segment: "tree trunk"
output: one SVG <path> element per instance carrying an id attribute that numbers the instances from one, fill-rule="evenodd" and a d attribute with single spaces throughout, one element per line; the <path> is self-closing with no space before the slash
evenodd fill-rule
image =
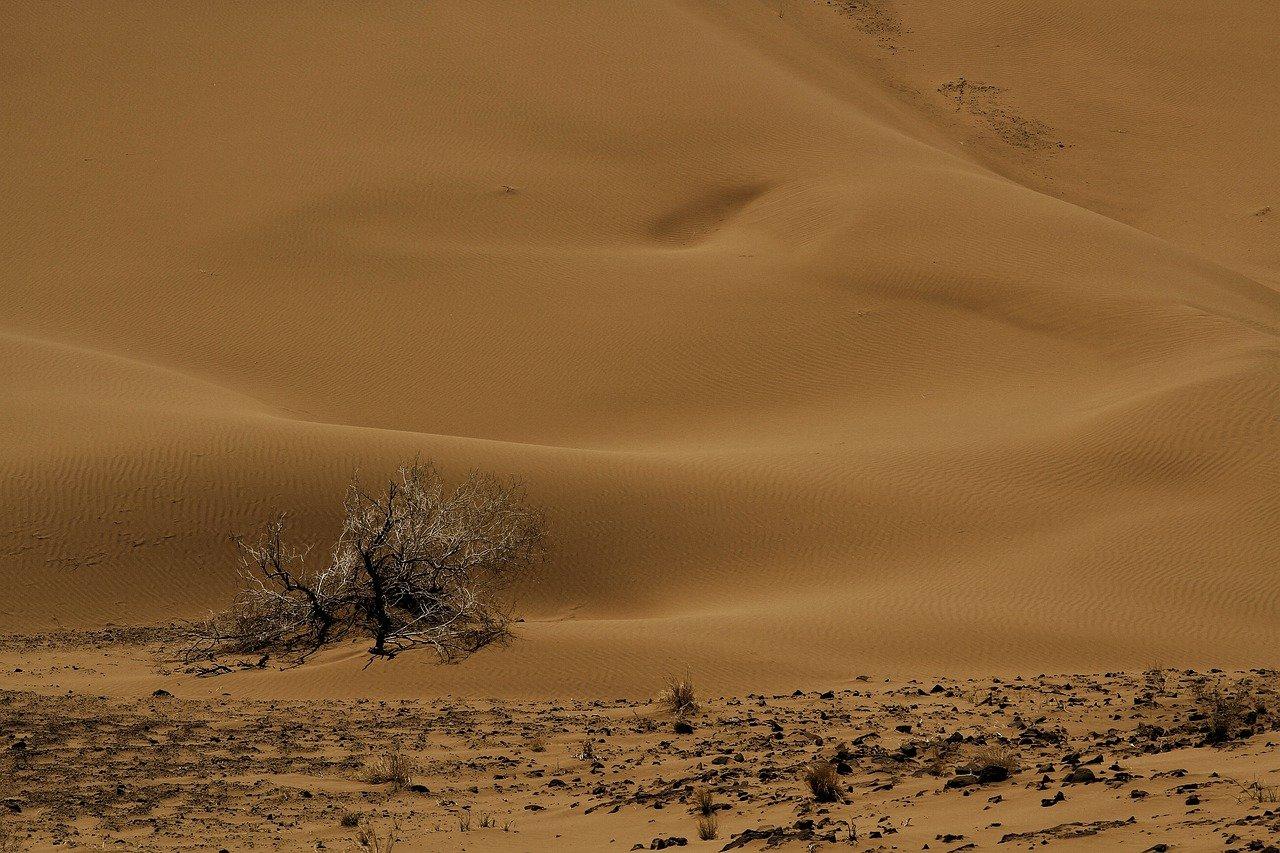
<path id="1" fill-rule="evenodd" d="M 369 555 L 365 553 L 363 560 L 365 569 L 370 579 L 372 600 L 370 604 L 371 614 L 375 623 L 375 644 L 372 651 L 376 655 L 386 655 L 385 642 L 392 629 L 391 621 L 386 609 L 386 595 L 380 570 L 375 567 Z"/>

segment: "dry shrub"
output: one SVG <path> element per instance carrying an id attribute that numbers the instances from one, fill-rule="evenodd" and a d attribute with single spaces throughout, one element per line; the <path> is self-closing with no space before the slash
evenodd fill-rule
<path id="1" fill-rule="evenodd" d="M 420 769 L 416 760 L 398 751 L 384 753 L 374 758 L 369 764 L 364 779 L 370 784 L 391 784 L 394 791 L 408 787 L 414 775 Z"/>
<path id="2" fill-rule="evenodd" d="M 540 736 L 535 736 L 528 741 L 528 748 L 535 753 L 540 753 L 546 751 L 546 742 L 544 738 Z"/>
<path id="3" fill-rule="evenodd" d="M 818 760 L 805 765 L 803 772 L 803 778 L 815 800 L 822 803 L 836 802 L 841 799 L 838 774 L 833 764 L 827 761 Z"/>
<path id="4" fill-rule="evenodd" d="M 347 491 L 344 522 L 336 543 L 320 559 L 307 561 L 313 549 L 288 544 L 284 515 L 266 524 L 256 539 L 236 539 L 242 558 L 243 587 L 226 611 L 194 626 L 184 655 L 189 662 L 219 655 L 258 652 L 296 654 L 299 659 L 351 635 L 372 638 L 372 655 L 391 655 L 413 646 L 433 649 L 443 662 L 455 662 L 488 645 L 508 639 L 512 617 L 510 595 L 518 581 L 527 578 L 545 555 L 545 522 L 519 482 L 475 472 L 451 488 L 433 464 L 416 462 L 402 467 L 380 492 L 366 492 L 354 481 Z"/>
<path id="5" fill-rule="evenodd" d="M 598 758 L 594 742 L 591 738 L 584 738 L 581 742 L 577 754 L 577 758 L 586 761 L 594 761 Z"/>
<path id="6" fill-rule="evenodd" d="M 361 821 L 362 815 L 357 812 L 345 812 L 340 819 L 340 825 L 345 828 L 355 828 L 359 826 Z"/>
<path id="7" fill-rule="evenodd" d="M 699 815 L 697 822 L 697 830 L 699 839 L 706 841 L 717 839 L 718 834 L 718 819 L 714 813 Z"/>
<path id="8" fill-rule="evenodd" d="M 696 700 L 695 688 L 688 674 L 681 676 L 668 676 L 666 688 L 661 697 L 661 702 L 665 709 L 674 716 L 682 718 L 696 715 L 700 710 Z"/>

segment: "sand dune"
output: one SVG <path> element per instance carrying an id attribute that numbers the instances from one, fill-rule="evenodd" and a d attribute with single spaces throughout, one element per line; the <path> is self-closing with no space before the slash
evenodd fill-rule
<path id="1" fill-rule="evenodd" d="M 1275 665 L 1280 519 L 1280 184 L 1274 4 L 971 2 L 671 2 L 637 4 L 439 2 L 362 8 L 240 3 L 209 9 L 169 4 L 24 5 L 7 29 L 0 318 L 0 577 L 11 591 L 0 611 L 6 630 L 186 619 L 222 602 L 236 583 L 227 536 L 287 508 L 305 539 L 332 537 L 341 488 L 355 468 L 374 478 L 414 455 L 521 475 L 550 514 L 556 559 L 528 590 L 519 641 L 446 670 L 405 655 L 372 674 L 354 646 L 303 670 L 236 676 L 246 694 L 647 694 L 659 672 L 693 662 L 716 690 L 782 689 L 862 672 L 980 672 L 1185 664 Z"/>

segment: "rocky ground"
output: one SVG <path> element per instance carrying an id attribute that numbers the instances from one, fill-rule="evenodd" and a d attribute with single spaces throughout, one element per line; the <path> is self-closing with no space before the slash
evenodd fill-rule
<path id="1" fill-rule="evenodd" d="M 976 849 L 1271 850 L 1280 834 L 1280 696 L 1275 672 L 1157 671 L 976 680 L 898 681 L 863 678 L 819 692 L 698 699 L 697 712 L 675 717 L 661 700 L 602 699 L 556 702 L 450 701 L 289 701 L 182 697 L 180 689 L 108 696 L 0 689 L 0 849 L 367 849 L 394 839 L 399 850 L 736 849 L 972 850 Z M 825 802 L 815 796 L 805 777 L 834 783 Z M 9 680 L 24 673 L 22 666 L 7 666 Z"/>

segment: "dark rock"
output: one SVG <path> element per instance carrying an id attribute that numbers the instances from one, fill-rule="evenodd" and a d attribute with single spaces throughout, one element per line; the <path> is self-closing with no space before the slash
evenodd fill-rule
<path id="1" fill-rule="evenodd" d="M 991 784 L 1006 781 L 1009 777 L 1009 772 L 1007 768 L 997 765 L 989 765 L 980 768 L 977 773 L 980 784 Z"/>

